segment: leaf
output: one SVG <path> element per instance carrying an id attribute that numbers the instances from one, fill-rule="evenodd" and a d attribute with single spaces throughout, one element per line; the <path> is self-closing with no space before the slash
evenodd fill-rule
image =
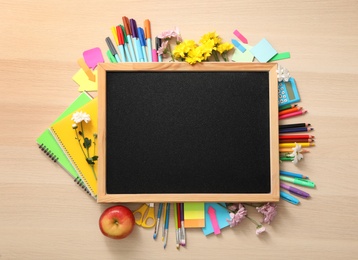
<path id="1" fill-rule="evenodd" d="M 85 140 L 84 141 L 83 146 L 88 149 L 90 146 L 91 148 L 91 143 L 92 143 L 91 139 L 88 139 L 87 137 L 83 139 Z"/>
<path id="2" fill-rule="evenodd" d="M 82 136 L 83 136 L 83 132 L 81 131 L 79 131 L 79 135 Z"/>
<path id="3" fill-rule="evenodd" d="M 90 164 L 95 164 L 92 159 L 93 158 L 86 158 L 87 163 Z"/>
<path id="4" fill-rule="evenodd" d="M 94 156 L 92 157 L 93 161 L 94 161 L 98 160 L 98 156 Z"/>

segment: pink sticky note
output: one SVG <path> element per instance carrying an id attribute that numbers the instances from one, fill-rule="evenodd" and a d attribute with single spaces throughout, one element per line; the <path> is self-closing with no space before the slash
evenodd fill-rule
<path id="1" fill-rule="evenodd" d="M 237 30 L 236 29 L 233 33 L 237 38 L 238 36 L 238 39 L 242 42 L 246 44 L 248 44 L 248 40 Z"/>
<path id="2" fill-rule="evenodd" d="M 90 49 L 83 52 L 83 57 L 86 63 L 89 68 L 94 69 L 97 65 L 99 63 L 103 63 L 104 61 L 104 59 L 101 51 L 100 48 L 96 47 L 97 48 Z"/>
<path id="3" fill-rule="evenodd" d="M 216 210 L 211 206 L 209 206 L 208 211 L 214 232 L 215 235 L 217 235 L 221 233 L 217 218 L 216 214 Z"/>

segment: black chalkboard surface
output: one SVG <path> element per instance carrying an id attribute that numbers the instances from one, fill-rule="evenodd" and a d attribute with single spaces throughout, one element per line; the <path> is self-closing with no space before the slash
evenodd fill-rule
<path id="1" fill-rule="evenodd" d="M 159 202 L 190 201 L 277 201 L 279 196 L 278 168 L 278 118 L 276 64 L 205 63 L 192 66 L 185 63 L 124 63 L 122 64 L 100 64 L 99 70 L 99 151 L 98 202 Z"/>

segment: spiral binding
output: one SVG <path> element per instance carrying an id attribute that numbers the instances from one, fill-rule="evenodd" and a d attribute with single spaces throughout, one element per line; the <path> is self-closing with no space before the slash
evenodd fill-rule
<path id="1" fill-rule="evenodd" d="M 88 189 L 85 184 L 81 179 L 79 176 L 75 178 L 74 181 L 74 182 L 80 186 L 84 191 L 90 195 L 91 195 L 90 191 Z"/>
<path id="2" fill-rule="evenodd" d="M 57 162 L 58 158 L 59 159 L 55 154 L 51 152 L 49 148 L 46 147 L 46 145 L 42 144 L 40 145 L 39 146 L 39 147 L 49 158 L 55 162 Z"/>

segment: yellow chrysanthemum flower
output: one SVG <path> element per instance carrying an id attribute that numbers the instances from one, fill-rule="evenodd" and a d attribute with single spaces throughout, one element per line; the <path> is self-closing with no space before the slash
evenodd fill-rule
<path id="1" fill-rule="evenodd" d="M 234 46 L 234 45 L 228 42 L 226 42 L 221 44 L 217 47 L 217 51 L 221 54 L 230 50 L 235 47 Z"/>

